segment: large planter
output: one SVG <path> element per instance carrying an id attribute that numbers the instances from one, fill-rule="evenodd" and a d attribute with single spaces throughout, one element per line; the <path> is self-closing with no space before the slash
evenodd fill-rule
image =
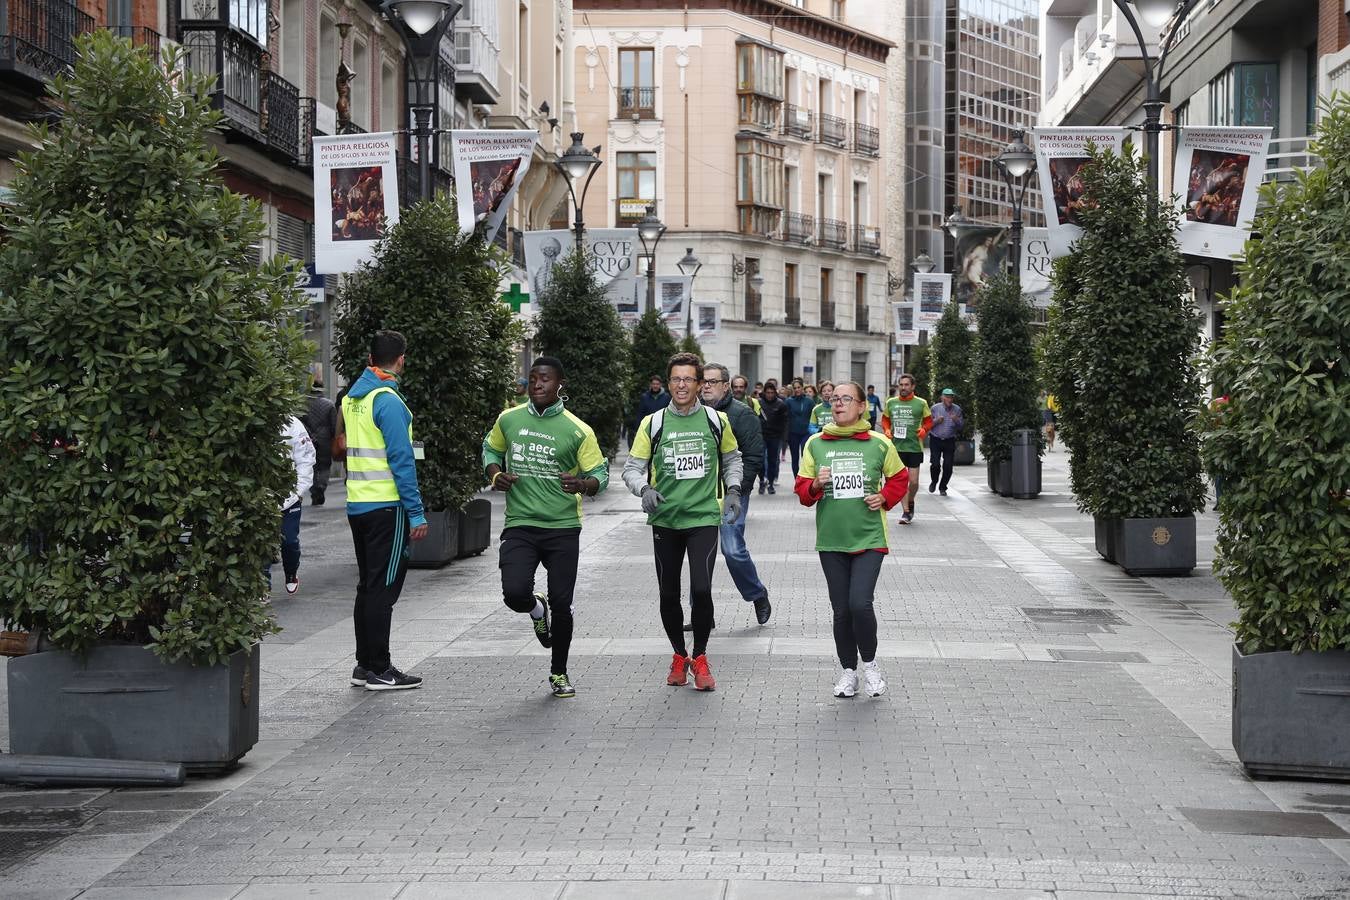
<path id="1" fill-rule="evenodd" d="M 1007 495 L 1017 499 L 1034 499 L 1039 495 L 1041 488 L 1041 462 L 1038 443 L 1034 432 L 1030 429 L 1017 429 L 1013 434 L 1012 457 L 1010 463 L 1008 491 Z"/>
<path id="2" fill-rule="evenodd" d="M 957 440 L 955 447 L 953 465 L 959 466 L 968 465 L 973 465 L 975 462 L 975 451 L 976 445 L 974 440 Z"/>
<path id="3" fill-rule="evenodd" d="M 1007 459 L 997 461 L 986 461 L 987 478 L 990 490 L 1002 496 L 1008 496 L 1011 479 L 1010 463 Z"/>
<path id="4" fill-rule="evenodd" d="M 459 512 L 427 511 L 428 533 L 422 540 L 410 543 L 409 566 L 413 568 L 441 568 L 457 557 L 459 546 Z"/>
<path id="5" fill-rule="evenodd" d="M 1308 652 L 1268 652 L 1246 655 L 1233 646 L 1233 693 L 1232 738 L 1236 754 L 1247 771 L 1253 775 L 1284 778 L 1295 777 L 1350 781 L 1350 655 L 1348 651 Z"/>
<path id="6" fill-rule="evenodd" d="M 1106 561 L 1112 563 L 1116 563 L 1116 542 L 1118 530 L 1118 520 L 1094 516 L 1094 533 L 1096 550 Z"/>
<path id="7" fill-rule="evenodd" d="M 468 502 L 458 514 L 458 527 L 457 556 L 461 558 L 479 555 L 487 549 L 491 541 L 491 519 L 492 507 L 490 502 L 483 498 L 474 498 Z"/>
<path id="8" fill-rule="evenodd" d="M 1115 562 L 1128 574 L 1136 576 L 1187 576 L 1196 566 L 1196 527 L 1194 515 L 1174 518 L 1133 518 L 1118 520 L 1115 539 Z"/>
<path id="9" fill-rule="evenodd" d="M 165 663 L 145 646 L 108 644 L 96 647 L 83 659 L 63 650 L 45 650 L 12 659 L 7 666 L 10 742 L 11 753 L 181 763 L 192 773 L 218 773 L 229 769 L 257 742 L 259 733 L 259 645 L 232 653 L 225 662 L 214 666 L 193 666 L 185 662 Z"/>

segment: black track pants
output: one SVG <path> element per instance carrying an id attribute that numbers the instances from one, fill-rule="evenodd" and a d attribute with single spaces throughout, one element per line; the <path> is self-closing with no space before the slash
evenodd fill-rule
<path id="1" fill-rule="evenodd" d="M 381 673 L 391 666 L 389 643 L 393 608 L 399 598 L 408 567 L 410 522 L 404 508 L 400 505 L 382 508 L 348 518 L 353 537 L 359 575 L 353 615 L 355 631 L 357 664 L 369 671 Z"/>
<path id="2" fill-rule="evenodd" d="M 573 599 L 578 569 L 580 529 L 551 529 L 528 526 L 517 526 L 502 530 L 500 539 L 499 556 L 504 604 L 516 612 L 528 613 L 535 607 L 534 586 L 537 567 L 542 563 L 547 573 L 547 596 L 551 616 L 552 650 L 551 673 L 566 674 L 571 640 L 574 632 Z"/>

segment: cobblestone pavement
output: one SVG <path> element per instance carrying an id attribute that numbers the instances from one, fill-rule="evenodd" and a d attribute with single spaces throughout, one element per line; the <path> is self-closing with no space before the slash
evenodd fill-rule
<path id="1" fill-rule="evenodd" d="M 1350 897 L 1350 787 L 1247 779 L 1234 759 L 1228 729 L 1231 601 L 1208 573 L 1215 521 L 1200 519 L 1201 567 L 1191 579 L 1129 579 L 1095 557 L 1090 522 L 1073 508 L 1061 453 L 1048 455 L 1041 499 L 1021 503 L 989 495 L 981 467 L 959 469 L 948 498 L 921 493 L 913 527 L 895 526 L 877 597 L 882 663 L 891 691 L 880 699 L 835 700 L 828 692 L 837 673 L 810 514 L 787 491 L 751 498 L 749 542 L 774 603 L 773 622 L 760 629 L 720 563 L 715 588 L 718 627 L 708 650 L 720 686 L 710 695 L 663 685 L 669 650 L 657 617 L 649 528 L 619 485 L 587 508 L 571 671 L 580 696 L 564 703 L 546 695 L 547 658 L 521 617 L 502 607 L 494 553 L 411 576 L 395 617 L 395 662 L 427 678 L 423 690 L 377 695 L 349 688 L 353 562 L 339 492 L 327 508 L 305 510 L 301 593 L 275 602 L 285 631 L 263 646 L 263 739 L 234 774 L 172 791 L 0 791 L 0 896 L 7 898 L 527 898 L 682 900 L 1155 896 Z"/>

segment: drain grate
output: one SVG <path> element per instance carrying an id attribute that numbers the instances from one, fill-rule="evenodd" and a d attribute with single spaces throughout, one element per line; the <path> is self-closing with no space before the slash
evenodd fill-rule
<path id="1" fill-rule="evenodd" d="M 99 813 L 100 809 L 84 808 L 50 808 L 48 809 L 16 809 L 0 810 L 0 829 L 18 829 L 22 831 L 33 829 L 77 829 Z"/>
<path id="2" fill-rule="evenodd" d="M 1082 623 L 1104 625 L 1124 625 L 1129 624 L 1112 610 L 1102 608 L 1062 607 L 1024 607 L 1020 610 L 1035 623 Z"/>
<path id="3" fill-rule="evenodd" d="M 1350 840 L 1350 834 L 1321 813 L 1289 813 L 1277 811 L 1179 808 L 1180 812 L 1194 825 L 1203 832 L 1260 836 Z"/>
<path id="4" fill-rule="evenodd" d="M 1149 663 L 1148 659 L 1137 652 L 1047 648 L 1047 652 L 1055 659 L 1059 661 L 1101 663 Z"/>

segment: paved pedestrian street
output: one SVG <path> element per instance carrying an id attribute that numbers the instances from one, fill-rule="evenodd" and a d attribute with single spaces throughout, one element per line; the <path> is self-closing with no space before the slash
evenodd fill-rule
<path id="1" fill-rule="evenodd" d="M 719 562 L 715 585 L 717 627 L 708 650 L 719 688 L 711 695 L 663 684 L 670 653 L 657 613 L 650 531 L 614 467 L 610 492 L 587 504 L 571 672 L 579 696 L 562 702 L 546 694 L 547 658 L 523 618 L 502 606 L 494 552 L 435 571 L 413 571 L 395 615 L 394 663 L 427 679 L 422 690 L 375 694 L 349 687 L 354 563 L 339 490 L 324 509 L 305 508 L 300 593 L 274 601 L 286 630 L 263 645 L 262 740 L 233 774 L 173 791 L 0 789 L 0 892 L 4 898 L 295 898 L 676 898 L 1088 898 L 1104 896 L 1350 897 L 1350 785 L 1248 780 L 1234 759 L 1229 731 L 1232 604 L 1207 569 L 1213 553 L 1213 513 L 1200 520 L 1201 569 L 1190 579 L 1131 579 L 1095 557 L 1089 520 L 1074 510 L 1061 452 L 1046 460 L 1045 492 L 1034 502 L 1000 499 L 986 491 L 983 466 L 959 468 L 948 497 L 920 493 L 913 527 L 891 526 L 891 548 L 877 592 L 881 663 L 891 690 L 881 698 L 834 699 L 829 692 L 837 672 L 811 517 L 787 488 L 750 499 L 748 541 L 774 604 L 772 623 L 759 628 Z"/>

